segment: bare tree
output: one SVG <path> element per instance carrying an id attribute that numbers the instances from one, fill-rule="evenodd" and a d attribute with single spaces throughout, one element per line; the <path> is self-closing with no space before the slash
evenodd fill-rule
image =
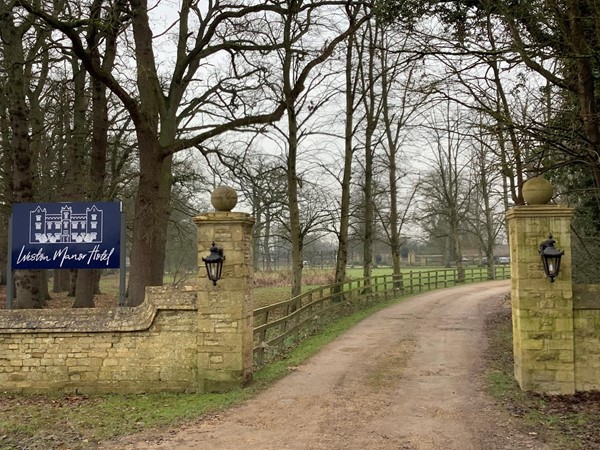
<path id="1" fill-rule="evenodd" d="M 338 238 L 336 265 L 335 273 L 336 293 L 340 293 L 343 287 L 341 283 L 346 280 L 346 271 L 349 253 L 350 207 L 352 169 L 356 148 L 355 140 L 356 126 L 355 114 L 362 101 L 358 91 L 359 87 L 358 79 L 360 67 L 356 62 L 361 60 L 364 53 L 364 47 L 357 44 L 357 35 L 353 34 L 348 37 L 346 44 L 344 76 L 344 98 L 345 102 L 344 113 L 344 141 L 343 166 L 341 180 L 341 191 Z"/>
<path id="2" fill-rule="evenodd" d="M 282 215 L 282 211 L 285 207 L 287 195 L 287 185 L 285 169 L 276 158 L 265 155 L 257 156 L 255 151 L 250 150 L 243 159 L 234 157 L 234 164 L 227 164 L 233 174 L 232 181 L 238 188 L 252 208 L 252 214 L 255 220 L 253 231 L 253 240 L 254 250 L 253 254 L 255 271 L 259 269 L 261 257 L 263 262 L 262 269 L 268 271 L 272 271 L 272 226 L 277 216 Z"/>
<path id="3" fill-rule="evenodd" d="M 305 93 L 301 96 L 295 95 L 293 89 L 302 73 L 306 56 L 317 51 L 307 35 L 311 30 L 308 26 L 315 17 L 313 12 L 302 7 L 302 1 L 291 1 L 289 13 L 282 21 L 283 47 L 278 53 L 282 70 L 282 78 L 281 87 L 275 86 L 276 91 L 280 89 L 286 105 L 286 123 L 282 127 L 277 124 L 272 126 L 285 140 L 285 163 L 287 179 L 287 206 L 289 223 L 285 225 L 291 243 L 292 261 L 292 297 L 301 293 L 304 239 L 312 226 L 312 219 L 303 221 L 300 205 L 302 197 L 306 198 L 307 194 L 300 191 L 311 181 L 302 175 L 299 167 L 301 142 L 320 132 L 315 129 L 314 117 L 336 92 L 326 89 L 329 73 L 316 72 L 308 79 Z M 358 18 L 359 8 L 346 8 L 347 19 L 353 29 L 357 28 L 357 23 L 368 20 L 368 15 Z"/>
<path id="4" fill-rule="evenodd" d="M 37 55 L 48 33 L 36 27 L 29 17 L 15 17 L 15 13 L 4 3 L 0 8 L 0 31 L 3 60 L 6 76 L 6 96 L 10 126 L 10 142 L 12 165 L 12 200 L 16 202 L 31 202 L 34 198 L 33 168 L 34 150 L 29 134 L 32 120 L 27 97 L 39 95 L 45 73 L 41 71 L 39 80 L 32 79 L 32 66 L 37 60 Z M 40 290 L 40 273 L 34 270 L 17 270 L 15 274 L 16 300 L 14 305 L 18 308 L 41 308 L 45 301 Z M 26 51 L 24 42 L 32 43 Z"/>
<path id="5" fill-rule="evenodd" d="M 389 212 L 383 221 L 391 248 L 393 273 L 397 289 L 402 289 L 401 254 L 401 232 L 408 219 L 408 212 L 418 187 L 418 181 L 407 198 L 407 203 L 401 211 L 398 204 L 399 188 L 399 181 L 406 176 L 411 169 L 408 156 L 402 153 L 402 149 L 410 135 L 412 127 L 416 125 L 415 121 L 423 107 L 427 104 L 427 98 L 432 92 L 425 86 L 421 86 L 420 80 L 424 79 L 422 62 L 411 57 L 409 32 L 382 29 L 382 41 L 379 59 L 381 68 L 382 112 L 382 128 L 385 135 L 382 146 L 385 152 L 385 159 L 382 163 L 388 171 L 388 182 Z"/>
<path id="6" fill-rule="evenodd" d="M 374 224 L 375 213 L 374 206 L 373 180 L 375 150 L 378 142 L 376 132 L 381 115 L 382 107 L 382 99 L 378 89 L 378 81 L 381 74 L 376 71 L 377 63 L 377 50 L 380 43 L 380 30 L 375 23 L 369 22 L 366 27 L 362 45 L 366 48 L 365 57 L 360 65 L 361 71 L 360 85 L 361 85 L 364 113 L 364 180 L 362 184 L 363 194 L 364 219 L 363 228 L 363 277 L 368 281 L 372 275 L 373 258 Z"/>
<path id="7" fill-rule="evenodd" d="M 331 232 L 336 236 L 337 244 L 335 263 L 335 293 L 340 294 L 343 288 L 342 283 L 346 278 L 346 272 L 349 256 L 349 238 L 351 217 L 355 215 L 351 202 L 355 160 L 359 146 L 358 136 L 362 118 L 357 116 L 362 115 L 361 108 L 364 93 L 361 93 L 359 80 L 362 69 L 360 62 L 366 50 L 359 36 L 364 27 L 347 38 L 343 51 L 338 53 L 338 60 L 344 63 L 343 68 L 336 76 L 341 82 L 339 87 L 332 86 L 329 91 L 337 93 L 340 103 L 340 111 L 327 123 L 341 123 L 339 127 L 342 132 L 332 133 L 330 125 L 327 135 L 343 141 L 343 146 L 336 161 L 322 161 L 320 165 L 321 169 L 336 185 L 336 190 L 340 192 L 339 198 L 335 199 L 336 205 L 331 211 Z M 360 4 L 352 7 L 360 9 Z"/>
<path id="8" fill-rule="evenodd" d="M 469 227 L 469 231 L 476 237 L 484 253 L 489 279 L 495 279 L 494 248 L 504 223 L 504 210 L 502 202 L 504 197 L 499 191 L 500 175 L 496 169 L 498 163 L 496 155 L 489 148 L 489 140 L 485 139 L 486 133 L 481 133 L 478 139 L 474 140 L 471 152 L 471 163 L 475 185 L 472 193 L 473 199 L 470 203 L 470 210 L 466 216 L 466 221 Z"/>
<path id="9" fill-rule="evenodd" d="M 11 214 L 12 194 L 12 167 L 11 136 L 8 109 L 8 86 L 6 80 L 0 83 L 0 106 L 1 110 L 0 117 L 0 228 L 8 231 L 0 234 L 0 285 L 6 285 L 7 279 L 6 275 L 8 264 L 7 258 L 8 252 L 8 239 L 9 219 Z"/>
<path id="10" fill-rule="evenodd" d="M 302 188 L 298 192 L 299 227 L 298 231 L 301 255 L 303 255 L 304 248 L 321 239 L 324 235 L 328 233 L 332 226 L 331 222 L 332 218 L 331 212 L 333 200 L 331 195 L 327 193 L 327 186 L 323 186 L 316 183 L 305 181 Z M 289 242 L 291 247 L 293 246 L 291 223 L 287 215 L 277 217 L 279 224 L 279 237 Z M 299 263 L 303 268 L 305 258 Z M 294 264 L 292 255 L 292 264 Z M 289 213 L 289 209 L 285 211 Z"/>
<path id="11" fill-rule="evenodd" d="M 551 84 L 569 93 L 577 98 L 579 109 L 579 121 L 585 142 L 579 153 L 579 157 L 585 159 L 591 169 L 595 182 L 596 190 L 600 192 L 600 122 L 598 111 L 598 88 L 600 84 L 597 75 L 597 43 L 600 38 L 600 26 L 596 4 L 588 0 L 568 0 L 564 2 L 542 2 L 526 8 L 519 2 L 512 4 L 508 2 L 482 2 L 482 7 L 502 20 L 511 37 L 512 46 L 527 66 L 542 76 Z M 559 63 L 561 69 L 559 73 L 546 63 L 549 59 Z"/>
<path id="12" fill-rule="evenodd" d="M 501 151 L 513 152 L 514 161 L 507 160 L 507 169 L 514 163 L 516 184 L 507 186 L 514 203 L 519 204 L 523 202 L 520 189 L 525 171 L 539 172 L 553 167 L 527 167 L 526 158 L 519 159 L 521 148 L 514 132 L 517 129 L 535 139 L 543 152 L 551 149 L 555 152 L 550 159 L 546 153 L 543 157 L 547 162 L 551 160 L 557 166 L 584 162 L 593 177 L 596 193 L 600 192 L 600 122 L 598 110 L 597 44 L 600 34 L 597 5 L 589 0 L 568 0 L 564 2 L 543 2 L 480 0 L 465 2 L 449 2 L 442 0 L 430 0 L 420 3 L 385 0 L 380 7 L 382 18 L 393 21 L 407 21 L 416 28 L 425 23 L 431 23 L 430 17 L 434 15 L 447 37 L 445 51 L 461 58 L 482 57 L 490 62 L 492 84 L 496 84 L 494 90 L 499 94 L 496 114 L 501 132 Z M 533 115 L 530 122 L 519 128 L 509 120 L 516 117 L 512 111 L 507 115 L 506 89 L 498 85 L 500 71 L 514 75 L 525 67 L 529 68 L 526 78 L 543 78 L 546 82 L 545 92 L 560 92 L 555 104 L 560 108 L 554 120 L 540 124 Z M 428 52 L 441 52 L 439 34 L 428 46 Z M 562 160 L 556 164 L 557 155 L 562 155 Z M 480 42 L 488 44 L 483 49 Z"/>
<path id="13" fill-rule="evenodd" d="M 446 239 L 446 264 L 455 263 L 458 270 L 458 281 L 464 281 L 464 271 L 462 259 L 461 234 L 464 229 L 464 221 L 469 208 L 472 186 L 466 150 L 468 145 L 468 137 L 460 125 L 464 122 L 459 114 L 448 101 L 443 103 L 435 111 L 431 119 L 432 124 L 430 145 L 433 153 L 432 159 L 428 163 L 431 169 L 422 179 L 420 190 L 422 197 L 422 210 L 420 219 L 437 225 L 437 237 Z"/>
<path id="14" fill-rule="evenodd" d="M 85 199 L 98 201 L 105 199 L 106 164 L 108 151 L 108 133 L 109 129 L 108 104 L 105 85 L 98 79 L 91 77 L 91 101 L 92 123 L 90 161 L 88 173 L 82 175 L 87 181 L 81 185 L 81 193 L 85 195 Z M 110 13 L 112 20 L 107 21 L 106 26 L 101 28 L 92 22 L 86 37 L 86 41 L 90 57 L 96 66 L 102 67 L 102 71 L 109 72 L 113 68 L 116 55 L 117 40 L 119 32 L 118 10 L 113 9 Z M 74 307 L 94 307 L 94 295 L 98 290 L 100 271 L 87 269 L 78 271 Z M 102 16 L 103 0 L 95 0 L 91 7 L 91 18 L 99 21 Z M 78 99 L 76 111 L 85 118 L 87 107 Z M 76 77 L 81 77 L 85 74 L 84 67 L 80 67 L 78 61 L 74 59 L 76 66 Z M 83 151 L 75 145 L 74 151 L 83 155 Z M 100 54 L 101 43 L 105 53 Z"/>
<path id="15" fill-rule="evenodd" d="M 173 69 L 169 75 L 156 57 L 147 0 L 131 0 L 115 3 L 122 25 L 131 19 L 133 58 L 136 64 L 135 92 L 131 92 L 129 79 L 122 83 L 115 71 L 111 72 L 100 66 L 81 40 L 91 24 L 101 19 L 91 19 L 86 11 L 78 10 L 82 20 L 72 21 L 68 10 L 44 10 L 24 1 L 20 4 L 66 36 L 88 72 L 107 86 L 122 102 L 132 119 L 139 149 L 140 178 L 136 198 L 129 284 L 129 304 L 136 305 L 143 301 L 145 286 L 162 284 L 165 253 L 165 237 L 169 214 L 172 156 L 183 149 L 195 148 L 208 153 L 211 138 L 251 125 L 271 123 L 281 118 L 295 98 L 300 94 L 310 73 L 331 55 L 337 44 L 345 39 L 359 24 L 351 24 L 344 30 L 335 34 L 314 54 L 309 55 L 294 81 L 287 86 L 284 97 L 268 104 L 257 102 L 271 72 L 270 67 L 256 67 L 249 63 L 251 53 L 265 54 L 284 47 L 282 40 L 272 45 L 265 36 L 264 29 L 268 24 L 301 12 L 310 16 L 320 8 L 342 7 L 347 2 L 279 2 L 239 4 L 233 1 L 216 1 L 204 6 L 195 1 L 183 2 L 178 20 L 171 29 L 176 29 Z M 227 70 L 209 71 L 218 63 L 227 65 Z"/>

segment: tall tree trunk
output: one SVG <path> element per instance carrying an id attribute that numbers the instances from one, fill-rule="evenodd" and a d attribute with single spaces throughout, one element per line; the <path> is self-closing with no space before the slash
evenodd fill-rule
<path id="1" fill-rule="evenodd" d="M 141 170 L 134 215 L 135 223 L 145 225 L 134 227 L 130 261 L 129 295 L 128 306 L 135 306 L 141 304 L 145 297 L 145 287 L 162 285 L 165 254 L 166 230 L 168 225 L 169 211 L 169 196 L 170 192 L 166 192 L 166 178 L 170 184 L 170 159 L 166 160 L 161 157 L 156 140 L 139 132 L 138 139 L 140 146 L 155 146 L 155 151 L 150 154 L 146 151 L 140 154 L 140 160 Z"/>
<path id="2" fill-rule="evenodd" d="M 69 151 L 70 191 L 69 196 L 72 200 L 80 202 L 86 200 L 89 187 L 89 183 L 93 182 L 89 175 L 89 168 L 86 167 L 85 154 L 88 132 L 86 116 L 88 105 L 86 97 L 86 72 L 80 66 L 76 57 L 72 54 L 72 61 L 74 77 L 73 127 Z M 93 277 L 93 272 L 87 269 L 79 269 L 76 275 L 74 308 L 94 308 Z"/>
<path id="3" fill-rule="evenodd" d="M 260 205 L 260 198 L 252 191 L 252 197 L 251 204 L 252 202 L 254 213 L 255 223 L 252 232 L 253 236 L 252 241 L 253 250 L 252 255 L 253 259 L 252 263 L 255 271 L 260 270 L 266 270 L 266 259 L 263 263 L 262 268 L 260 266 L 260 259 L 261 249 L 263 249 L 262 255 L 266 258 L 262 243 L 262 233 L 266 223 L 263 223 L 263 218 L 262 209 Z"/>
<path id="4" fill-rule="evenodd" d="M 136 133 L 140 156 L 140 178 L 135 203 L 134 222 L 138 225 L 134 228 L 130 260 L 131 265 L 128 289 L 128 305 L 133 306 L 141 304 L 145 299 L 145 286 L 162 285 L 165 259 L 167 226 L 169 217 L 172 158 L 165 158 L 159 140 L 159 111 L 164 104 L 164 99 L 159 82 L 152 45 L 153 37 L 148 18 L 148 5 L 146 0 L 132 0 L 132 19 L 137 69 L 137 85 L 139 89 L 140 111 L 144 111 L 136 125 Z M 160 139 L 170 139 L 168 127 L 173 124 L 164 121 L 161 128 Z"/>
<path id="5" fill-rule="evenodd" d="M 390 242 L 392 257 L 393 276 L 394 284 L 394 289 L 398 290 L 402 290 L 403 286 L 401 267 L 401 245 L 399 232 L 400 225 L 397 202 L 397 185 L 396 153 L 396 145 L 392 144 L 389 149 L 390 153 L 389 168 L 390 198 Z"/>
<path id="6" fill-rule="evenodd" d="M 481 195 L 481 201 L 483 204 L 483 213 L 485 224 L 483 248 L 487 259 L 487 278 L 491 280 L 495 278 L 495 274 L 493 260 L 493 249 L 495 240 L 493 211 L 490 201 L 492 195 L 489 178 L 489 168 L 485 156 L 486 151 L 479 151 L 478 155 L 479 184 Z"/>
<path id="7" fill-rule="evenodd" d="M 52 292 L 56 293 L 68 291 L 69 287 L 70 274 L 68 269 L 53 269 L 53 287 Z"/>
<path id="8" fill-rule="evenodd" d="M 97 201 L 104 200 L 104 187 L 106 175 L 106 166 L 108 147 L 108 132 L 109 126 L 106 87 L 99 79 L 91 78 L 92 102 L 92 142 L 90 159 L 89 180 L 87 187 L 87 194 L 88 200 Z M 99 293 L 100 270 L 85 269 L 80 271 L 77 278 L 76 297 L 73 307 L 94 307 L 94 295 Z M 102 63 L 105 71 L 113 67 L 115 55 L 115 34 L 106 36 L 105 53 Z M 88 45 L 94 49 L 93 56 L 96 62 L 100 65 L 100 57 L 98 50 L 100 38 L 98 32 L 92 32 L 88 37 Z M 94 17 L 99 17 L 102 6 L 102 0 L 98 0 L 93 3 L 92 13 Z"/>
<path id="9" fill-rule="evenodd" d="M 297 174 L 298 130 L 298 125 L 295 98 L 292 91 L 293 87 L 292 79 L 294 75 L 292 64 L 293 60 L 292 37 L 292 27 L 299 2 L 295 0 L 291 0 L 289 4 L 289 12 L 285 19 L 284 30 L 284 46 L 285 50 L 283 68 L 283 92 L 286 104 L 286 110 L 288 129 L 287 142 L 288 146 L 287 165 L 287 176 L 289 211 L 289 224 L 292 258 L 292 277 L 291 296 L 295 297 L 301 293 L 302 281 L 302 240 L 298 199 L 298 188 L 299 182 Z"/>
<path id="10" fill-rule="evenodd" d="M 355 90 L 356 86 L 353 75 L 353 52 L 355 44 L 355 35 L 353 34 L 348 37 L 346 55 L 345 78 L 345 120 L 344 143 L 344 163 L 341 188 L 340 225 L 339 231 L 335 275 L 335 293 L 338 294 L 342 292 L 343 288 L 341 284 L 345 281 L 348 256 L 348 247 L 349 243 L 348 239 L 350 218 L 350 187 L 352 168 L 352 160 L 354 153 L 353 143 L 354 129 Z"/>
<path id="11" fill-rule="evenodd" d="M 570 35 L 577 68 L 577 91 L 580 108 L 580 113 L 589 147 L 587 158 L 593 168 L 593 174 L 596 182 L 597 198 L 600 199 L 600 121 L 598 107 L 597 45 L 600 38 L 600 22 L 596 19 L 595 29 L 586 25 L 583 21 L 584 14 L 582 11 L 581 2 L 577 0 L 567 0 L 566 5 L 566 10 Z M 594 2 L 595 13 L 598 14 L 597 6 Z M 598 33 L 595 37 L 593 32 Z"/>
<path id="12" fill-rule="evenodd" d="M 67 296 L 70 297 L 75 297 L 76 293 L 76 287 L 78 274 L 78 270 L 72 269 L 71 269 L 67 272 L 69 272 L 69 286 Z"/>
<path id="13" fill-rule="evenodd" d="M 3 16 L 0 25 L 0 31 L 3 43 L 3 57 L 7 68 L 8 106 L 12 133 L 11 144 L 12 152 L 13 198 L 14 202 L 31 202 L 34 198 L 33 186 L 32 155 L 30 145 L 28 109 L 25 96 L 27 90 L 25 72 L 25 59 L 23 45 L 23 35 L 27 28 L 16 27 L 11 12 L 6 12 Z M 16 295 L 14 306 L 18 308 L 40 308 L 44 305 L 40 296 L 38 271 L 33 270 L 16 270 L 14 275 Z"/>
<path id="14" fill-rule="evenodd" d="M 462 253 L 460 237 L 458 226 L 459 225 L 455 223 L 451 225 L 451 239 L 453 243 L 453 251 L 456 263 L 457 271 L 457 282 L 465 282 L 465 270 L 462 259 Z"/>
<path id="15" fill-rule="evenodd" d="M 40 297 L 44 305 L 47 301 L 51 299 L 48 286 L 48 270 L 38 270 L 39 278 Z"/>
<path id="16" fill-rule="evenodd" d="M 295 112 L 292 107 L 288 112 L 288 121 L 289 131 L 288 140 L 288 187 L 289 205 L 290 227 L 290 235 L 292 251 L 292 285 L 291 294 L 293 298 L 301 293 L 303 260 L 302 257 L 302 244 L 299 206 L 298 205 L 298 179 L 296 169 L 297 147 L 297 125 Z"/>
<path id="17" fill-rule="evenodd" d="M 367 71 L 364 76 L 365 80 L 364 99 L 366 114 L 365 151 L 365 176 L 363 188 L 364 198 L 364 225 L 363 248 L 363 277 L 366 279 L 365 284 L 370 286 L 370 279 L 372 275 L 373 257 L 374 229 L 374 197 L 373 193 L 374 145 L 373 140 L 379 115 L 377 103 L 377 96 L 375 88 L 375 75 L 374 71 L 377 40 L 377 32 L 373 25 L 369 23 L 368 28 L 368 53 Z"/>
<path id="18" fill-rule="evenodd" d="M 273 269 L 271 260 L 272 256 L 270 247 L 271 221 L 270 216 L 266 215 L 265 218 L 264 228 L 262 240 L 263 253 L 265 258 L 265 270 L 270 273 Z"/>
<path id="19" fill-rule="evenodd" d="M 2 149 L 0 152 L 0 169 L 3 175 L 0 180 L 0 203 L 4 205 L 0 207 L 0 229 L 6 231 L 0 234 L 0 285 L 6 285 L 7 281 L 8 257 L 8 237 L 9 219 L 11 214 L 11 210 L 10 206 L 13 202 L 12 187 L 12 157 L 10 135 L 10 123 L 8 119 L 9 115 L 5 113 L 8 108 L 4 101 L 0 101 L 0 107 L 2 112 L 0 115 L 0 145 Z M 0 93 L 1 99 L 6 99 L 6 92 L 7 86 L 3 85 Z"/>
<path id="20" fill-rule="evenodd" d="M 101 276 L 101 271 L 99 270 L 94 270 L 95 275 L 94 286 L 94 294 L 97 295 L 102 294 L 101 285 L 100 286 Z"/>
<path id="21" fill-rule="evenodd" d="M 0 233 L 0 286 L 6 285 L 7 281 L 8 259 L 7 261 L 8 249 L 8 233 L 9 215 L 8 211 L 1 210 L 0 213 L 0 229 L 5 231 Z"/>
<path id="22" fill-rule="evenodd" d="M 386 61 L 387 56 L 386 51 L 381 49 L 382 107 L 382 111 L 387 144 L 389 195 L 390 202 L 389 225 L 389 232 L 392 261 L 392 275 L 394 282 L 394 289 L 400 292 L 403 288 L 403 284 L 401 268 L 401 254 L 400 231 L 401 225 L 398 212 L 398 193 L 397 170 L 397 159 L 398 149 L 397 140 L 392 131 L 392 126 L 401 126 L 393 123 L 392 115 L 388 101 L 388 97 L 391 86 L 388 77 L 388 67 Z"/>
<path id="23" fill-rule="evenodd" d="M 524 180 L 524 175 L 521 146 L 521 142 L 518 138 L 514 127 L 508 126 L 506 131 L 500 131 L 503 143 L 500 147 L 503 166 L 506 170 L 504 174 L 507 177 L 510 188 L 511 198 L 515 205 L 523 205 L 522 187 Z M 498 114 L 501 119 L 498 122 L 498 128 L 501 129 L 505 128 L 504 122 L 512 123 L 511 110 L 504 89 L 497 61 L 493 60 L 488 64 L 491 66 L 494 76 L 494 82 L 496 86 L 496 100 L 498 107 Z M 506 154 L 505 136 L 507 132 L 508 134 L 513 154 L 509 157 Z M 507 170 L 510 165 L 512 170 Z M 508 163 L 509 158 L 512 163 Z"/>

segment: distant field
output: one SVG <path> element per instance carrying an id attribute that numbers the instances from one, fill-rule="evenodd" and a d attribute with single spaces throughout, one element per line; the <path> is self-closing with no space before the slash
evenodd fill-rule
<path id="1" fill-rule="evenodd" d="M 404 275 L 404 284 L 405 288 L 429 283 L 432 279 L 444 280 L 448 280 L 448 286 L 453 285 L 455 277 L 454 272 L 455 268 L 435 267 L 406 267 L 401 270 Z M 254 288 L 254 301 L 255 307 L 260 307 L 283 301 L 289 300 L 291 292 L 289 283 L 270 286 L 258 287 Z M 325 282 L 323 273 L 333 273 L 333 269 L 314 269 L 305 269 L 303 275 L 303 281 L 306 283 L 302 290 L 305 291 L 331 283 L 331 281 Z M 466 282 L 479 281 L 487 278 L 487 267 L 473 266 L 466 267 Z M 393 271 L 390 267 L 379 267 L 373 269 L 372 274 L 375 278 L 386 275 L 392 275 Z M 352 268 L 347 270 L 348 278 L 355 279 L 363 279 L 363 268 Z M 497 266 L 505 271 L 509 271 L 509 265 Z M 260 271 L 256 276 L 262 278 Z M 433 272 L 438 272 L 437 277 Z M 280 270 L 280 274 L 286 272 Z M 281 283 L 281 276 L 279 280 Z"/>
<path id="2" fill-rule="evenodd" d="M 254 290 L 254 301 L 255 307 L 260 307 L 290 299 L 291 294 L 290 281 L 290 273 L 289 269 L 269 273 L 260 271 L 254 272 L 257 285 Z M 119 291 L 119 273 L 101 275 L 100 283 L 101 295 L 95 297 L 96 307 L 110 307 L 116 304 Z M 303 269 L 304 291 L 333 283 L 334 268 L 322 269 L 311 268 Z M 66 298 L 66 292 L 58 293 L 51 293 L 52 299 L 48 304 L 48 308 L 69 308 L 73 301 L 72 297 Z M 454 268 L 414 266 L 416 267 L 403 267 L 402 272 L 407 275 L 412 272 L 415 279 L 417 273 L 436 271 L 448 271 L 448 278 L 453 278 L 450 272 Z M 175 280 L 177 285 L 192 285 L 198 282 L 196 273 L 185 274 L 185 279 L 179 278 Z M 363 267 L 355 267 L 347 269 L 348 278 L 357 279 L 363 278 Z M 372 270 L 373 276 L 392 275 L 392 267 L 377 267 Z M 484 274 L 487 269 L 486 267 L 470 266 L 467 269 L 469 274 Z M 0 309 L 4 308 L 5 302 L 4 289 L 0 289 Z M 165 285 L 172 284 L 174 280 L 171 275 L 166 274 L 164 278 Z M 50 292 L 52 290 L 52 279 L 49 283 Z M 405 285 L 409 281 L 405 278 Z"/>

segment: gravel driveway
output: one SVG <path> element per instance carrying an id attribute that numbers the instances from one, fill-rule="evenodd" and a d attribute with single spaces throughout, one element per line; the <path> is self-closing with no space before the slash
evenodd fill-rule
<path id="1" fill-rule="evenodd" d="M 482 390 L 482 353 L 486 345 L 484 329 L 486 315 L 506 306 L 505 296 L 509 291 L 510 281 L 498 281 L 441 290 L 415 296 L 379 312 L 358 324 L 304 364 L 291 370 L 290 374 L 254 398 L 221 414 L 189 426 L 158 435 L 148 434 L 134 436 L 109 444 L 106 448 L 133 449 L 255 449 L 259 450 L 304 449 L 437 449 L 441 450 L 546 449 L 535 437 L 518 432 L 507 415 L 499 410 Z"/>

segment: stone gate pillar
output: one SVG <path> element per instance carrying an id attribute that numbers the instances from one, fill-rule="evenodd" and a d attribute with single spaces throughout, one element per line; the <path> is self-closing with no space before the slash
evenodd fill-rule
<path id="1" fill-rule="evenodd" d="M 200 267 L 198 297 L 199 343 L 198 370 L 201 387 L 204 392 L 219 392 L 243 385 L 251 380 L 253 361 L 253 304 L 252 228 L 255 221 L 248 213 L 230 211 L 237 202 L 237 195 L 233 189 L 222 186 L 214 190 L 211 200 L 216 212 L 203 213 L 193 218 L 198 230 L 198 263 Z M 223 249 L 224 259 L 222 277 L 215 287 L 207 277 L 202 258 L 208 256 L 212 242 Z"/>
<path id="2" fill-rule="evenodd" d="M 574 348 L 570 226 L 574 210 L 564 206 L 541 204 L 517 206 L 507 212 L 511 262 L 511 292 L 513 331 L 514 375 L 521 389 L 542 393 L 559 394 L 573 394 L 575 390 Z M 556 241 L 556 247 L 564 251 L 558 276 L 552 284 L 545 275 L 538 250 L 541 242 L 548 238 L 550 233 Z"/>

